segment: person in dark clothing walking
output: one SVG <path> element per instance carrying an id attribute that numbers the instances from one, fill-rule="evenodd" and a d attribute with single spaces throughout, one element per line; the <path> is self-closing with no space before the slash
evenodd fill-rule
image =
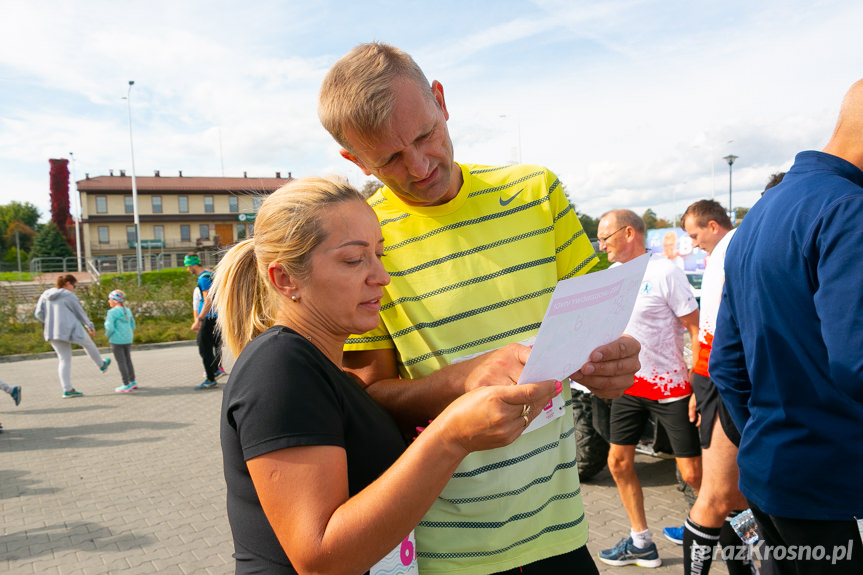
<path id="1" fill-rule="evenodd" d="M 188 253 L 184 259 L 184 264 L 190 273 L 194 274 L 197 278 L 197 288 L 201 293 L 201 301 L 190 329 L 197 332 L 197 341 L 198 349 L 204 365 L 206 376 L 205 380 L 196 386 L 195 389 L 206 389 L 216 387 L 220 369 L 222 340 L 216 326 L 216 311 L 209 296 L 209 292 L 213 282 L 213 271 L 202 266 L 199 256 L 194 253 Z"/>

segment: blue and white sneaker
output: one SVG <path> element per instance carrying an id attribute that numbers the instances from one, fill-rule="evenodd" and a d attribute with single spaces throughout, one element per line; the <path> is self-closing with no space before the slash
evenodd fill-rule
<path id="1" fill-rule="evenodd" d="M 20 404 L 21 398 L 21 386 L 14 386 L 10 394 L 14 402 L 16 407 Z"/>
<path id="2" fill-rule="evenodd" d="M 205 379 L 202 383 L 199 384 L 194 387 L 195 390 L 200 390 L 214 388 L 217 386 L 217 381 Z"/>
<path id="3" fill-rule="evenodd" d="M 599 559 L 608 565 L 617 566 L 623 566 L 633 564 L 643 567 L 656 568 L 662 565 L 655 543 L 651 543 L 646 549 L 635 547 L 631 537 L 624 537 L 612 548 L 600 551 L 598 554 Z"/>
<path id="4" fill-rule="evenodd" d="M 679 545 L 683 545 L 684 526 L 680 526 L 678 527 L 667 527 L 663 528 L 663 533 L 666 538 L 673 543 Z"/>
<path id="5" fill-rule="evenodd" d="M 103 362 L 99 369 L 103 373 L 105 373 L 111 363 L 111 358 L 107 357 L 103 359 Z"/>

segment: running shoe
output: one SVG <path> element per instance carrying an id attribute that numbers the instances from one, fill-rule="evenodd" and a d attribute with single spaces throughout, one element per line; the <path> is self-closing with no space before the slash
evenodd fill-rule
<path id="1" fill-rule="evenodd" d="M 218 379 L 226 375 L 226 372 L 220 365 L 215 375 L 215 378 Z"/>
<path id="2" fill-rule="evenodd" d="M 624 537 L 612 548 L 600 551 L 598 555 L 599 559 L 605 563 L 614 566 L 621 566 L 633 564 L 643 567 L 654 568 L 660 567 L 662 563 L 657 550 L 655 543 L 651 543 L 647 548 L 642 549 L 635 546 L 631 537 Z"/>
<path id="3" fill-rule="evenodd" d="M 68 391 L 64 391 L 62 397 L 67 398 L 79 397 L 83 395 L 83 393 L 78 391 L 74 389 L 72 389 Z"/>
<path id="4" fill-rule="evenodd" d="M 21 398 L 21 390 L 20 386 L 14 386 L 10 395 L 11 395 L 16 407 L 20 404 Z"/>
<path id="5" fill-rule="evenodd" d="M 118 387 L 116 387 L 114 391 L 118 393 L 124 393 L 129 392 L 138 388 L 137 383 L 133 382 L 127 385 L 122 385 Z"/>
<path id="6" fill-rule="evenodd" d="M 678 527 L 667 527 L 663 528 L 663 533 L 666 538 L 673 543 L 679 545 L 683 545 L 684 526 L 680 526 Z"/>
<path id="7" fill-rule="evenodd" d="M 100 368 L 101 373 L 105 373 L 111 363 L 111 358 L 107 357 L 109 358 L 104 358 L 103 362 Z"/>
<path id="8" fill-rule="evenodd" d="M 194 389 L 199 390 L 214 388 L 217 386 L 217 382 L 213 380 L 205 379 L 203 382 L 194 387 Z"/>

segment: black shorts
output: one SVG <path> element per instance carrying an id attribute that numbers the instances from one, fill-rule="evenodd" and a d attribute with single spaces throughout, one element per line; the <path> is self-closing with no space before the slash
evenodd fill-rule
<path id="1" fill-rule="evenodd" d="M 707 449 L 710 445 L 714 423 L 717 417 L 725 434 L 735 446 L 739 447 L 741 436 L 721 398 L 717 388 L 710 378 L 696 373 L 693 376 L 692 386 L 696 399 L 696 409 L 701 415 L 701 447 Z"/>
<path id="2" fill-rule="evenodd" d="M 610 443 L 618 445 L 637 445 L 650 414 L 652 413 L 665 430 L 675 457 L 695 457 L 701 454 L 697 427 L 688 419 L 688 398 L 666 403 L 628 395 L 612 400 L 610 419 Z"/>

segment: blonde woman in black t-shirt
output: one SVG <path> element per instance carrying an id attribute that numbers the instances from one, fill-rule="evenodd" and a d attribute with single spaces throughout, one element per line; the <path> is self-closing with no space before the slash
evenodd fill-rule
<path id="1" fill-rule="evenodd" d="M 560 382 L 549 381 L 521 386 L 499 385 L 514 363 L 523 365 L 530 350 L 514 344 L 465 367 L 468 388 L 478 387 L 451 403 L 408 447 L 397 425 L 341 367 L 343 343 L 349 334 L 364 333 L 377 325 L 383 290 L 390 278 L 381 263 L 383 240 L 377 218 L 356 189 L 336 180 L 310 178 L 293 182 L 269 196 L 258 211 L 254 235 L 232 248 L 221 262 L 212 288 L 224 342 L 238 358 L 225 391 L 221 422 L 221 435 L 228 494 L 228 514 L 235 539 L 236 573 L 337 573 L 418 572 L 412 531 L 468 452 L 503 446 L 513 441 L 561 388 Z"/>

